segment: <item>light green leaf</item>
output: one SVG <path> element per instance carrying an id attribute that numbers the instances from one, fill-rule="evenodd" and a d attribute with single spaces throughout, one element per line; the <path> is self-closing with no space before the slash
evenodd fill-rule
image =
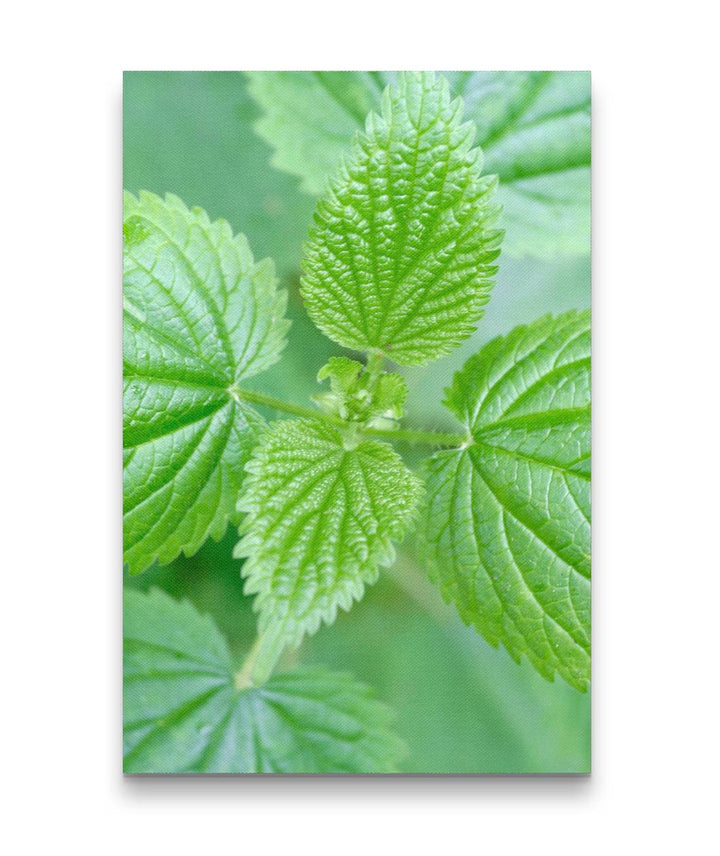
<path id="1" fill-rule="evenodd" d="M 190 556 L 208 537 L 221 538 L 229 520 L 237 521 L 235 506 L 243 469 L 263 421 L 251 408 L 233 399 L 232 385 L 270 366 L 279 358 L 288 324 L 283 317 L 287 295 L 278 289 L 271 260 L 255 263 L 244 236 L 234 236 L 226 221 L 211 222 L 202 209 L 189 209 L 177 198 L 169 195 L 165 201 L 147 192 L 137 197 L 125 195 L 124 239 L 124 551 L 131 573 L 141 572 L 156 560 L 166 564 L 182 551 Z"/>
<path id="2" fill-rule="evenodd" d="M 492 645 L 503 643 L 516 660 L 524 653 L 539 672 L 551 680 L 555 671 L 576 688 L 585 689 L 590 665 L 590 313 L 571 312 L 556 318 L 547 317 L 488 343 L 456 376 L 445 403 L 472 433 L 473 441 L 466 449 L 436 453 L 430 461 L 422 536 L 431 571 L 446 599 L 454 601 L 464 622 L 473 624 Z"/>
<path id="3" fill-rule="evenodd" d="M 459 84 L 465 101 L 467 118 L 472 118 L 478 126 L 478 141 L 485 155 L 485 170 L 499 176 L 498 200 L 503 204 L 502 224 L 506 231 L 503 249 L 512 255 L 537 255 L 548 259 L 559 254 L 590 253 L 590 75 L 585 72 L 477 72 Z"/>
<path id="4" fill-rule="evenodd" d="M 176 602 L 156 588 L 147 594 L 131 591 L 125 592 L 124 623 L 124 771 L 130 773 L 390 773 L 403 750 L 403 743 L 390 731 L 391 713 L 368 689 L 350 676 L 313 667 L 275 676 L 262 686 L 237 689 L 227 643 L 210 618 L 199 614 L 189 602 Z"/>
<path id="5" fill-rule="evenodd" d="M 374 425 L 391 426 L 393 420 L 399 419 L 403 413 L 403 406 L 408 392 L 405 380 L 398 374 L 382 372 L 376 375 L 357 361 L 344 357 L 331 357 L 318 373 L 318 381 L 330 379 L 330 391 L 313 396 L 313 400 L 325 411 L 344 420 L 364 422 Z"/>
<path id="6" fill-rule="evenodd" d="M 421 364 L 449 352 L 472 333 L 490 293 L 502 233 L 492 227 L 498 208 L 493 204 L 494 180 L 481 176 L 482 158 L 478 149 L 472 149 L 473 125 L 461 122 L 462 103 L 450 100 L 447 82 L 430 74 L 408 74 L 399 76 L 397 86 L 385 90 L 380 115 L 370 113 L 364 135 L 359 136 L 351 155 L 333 179 L 329 194 L 319 202 L 305 252 L 301 291 L 310 317 L 325 334 L 342 345 L 362 351 L 386 352 L 397 364 Z"/>
<path id="7" fill-rule="evenodd" d="M 278 169 L 300 176 L 302 190 L 317 196 L 327 189 L 329 176 L 334 173 L 358 130 L 364 126 L 366 116 L 372 109 L 378 109 L 383 90 L 392 75 L 375 72 L 247 72 L 249 93 L 265 111 L 255 125 L 256 132 L 274 148 L 272 162 Z"/>
<path id="8" fill-rule="evenodd" d="M 314 633 L 322 622 L 333 622 L 339 606 L 347 610 L 377 578 L 379 565 L 390 565 L 394 560 L 393 541 L 401 538 L 411 520 L 418 501 L 421 484 L 386 443 L 358 439 L 348 427 L 345 437 L 334 427 L 312 420 L 275 422 L 252 454 L 238 507 L 247 514 L 241 525 L 242 539 L 236 549 L 236 556 L 248 558 L 243 567 L 247 594 L 257 594 L 255 607 L 260 613 L 260 631 L 270 627 L 289 644 L 297 644 L 305 632 Z"/>
<path id="9" fill-rule="evenodd" d="M 453 95 L 461 95 L 465 102 L 465 117 L 478 125 L 477 141 L 485 155 L 485 172 L 499 175 L 498 201 L 504 207 L 501 224 L 507 230 L 502 250 L 511 255 L 536 255 L 542 257 L 589 252 L 590 228 L 590 77 L 587 72 L 482 72 L 446 73 Z M 279 168 L 303 178 L 302 188 L 313 194 L 323 194 L 355 131 L 364 127 L 363 108 L 379 110 L 382 85 L 395 79 L 393 73 L 322 73 L 322 80 L 306 72 L 252 73 L 251 93 L 265 113 L 255 129 L 276 150 L 272 162 Z"/>

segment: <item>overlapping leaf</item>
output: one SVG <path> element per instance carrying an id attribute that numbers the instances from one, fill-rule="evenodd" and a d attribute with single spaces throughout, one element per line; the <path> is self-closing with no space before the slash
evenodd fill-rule
<path id="1" fill-rule="evenodd" d="M 587 253 L 589 249 L 590 203 L 590 79 L 586 72 L 453 72 L 446 74 L 453 94 L 464 97 L 466 117 L 478 125 L 477 142 L 485 152 L 485 171 L 500 176 L 497 198 L 503 207 L 502 224 L 506 230 L 503 250 L 512 255 L 532 254 L 547 258 L 562 253 Z M 396 77 L 387 73 L 324 73 L 318 77 L 304 72 L 252 73 L 250 91 L 265 113 L 256 126 L 257 132 L 275 148 L 273 164 L 302 178 L 304 190 L 318 195 L 326 191 L 329 177 L 340 162 L 355 131 L 364 127 L 364 112 L 379 108 L 383 86 Z"/>
<path id="2" fill-rule="evenodd" d="M 329 176 L 334 173 L 359 128 L 364 126 L 366 116 L 371 110 L 378 109 L 383 90 L 393 75 L 376 72 L 247 72 L 249 93 L 265 111 L 255 125 L 257 133 L 274 147 L 272 162 L 277 168 L 299 176 L 302 180 L 302 190 L 317 196 L 326 190 Z"/>
<path id="3" fill-rule="evenodd" d="M 297 644 L 305 632 L 314 632 L 322 621 L 332 622 L 339 607 L 347 609 L 377 577 L 379 565 L 389 565 L 394 559 L 392 540 L 401 538 L 416 508 L 421 484 L 387 444 L 366 440 L 351 442 L 332 426 L 311 420 L 275 422 L 256 449 L 250 462 L 238 508 L 247 513 L 240 530 L 244 536 L 236 549 L 236 555 L 248 558 L 243 567 L 247 594 L 257 594 L 256 607 L 260 612 L 260 631 L 270 626 L 290 644 Z"/>
<path id="4" fill-rule="evenodd" d="M 132 773 L 380 773 L 392 771 L 404 747 L 390 729 L 391 715 L 388 709 L 374 698 L 370 690 L 346 674 L 331 673 L 316 667 L 276 676 L 260 687 L 237 688 L 226 642 L 210 619 L 199 614 L 189 602 L 176 602 L 157 589 L 147 594 L 131 591 L 125 593 L 124 664 L 124 772 Z"/>
<path id="5" fill-rule="evenodd" d="M 474 441 L 465 449 L 438 453 L 429 461 L 428 498 L 422 531 L 432 573 L 447 600 L 453 600 L 465 622 L 472 623 L 493 644 L 503 643 L 517 660 L 524 653 L 542 675 L 551 679 L 555 671 L 574 686 L 583 690 L 589 677 L 590 654 L 590 314 L 572 312 L 557 318 L 547 317 L 487 344 L 456 376 L 445 403 L 470 431 Z"/>
<path id="6" fill-rule="evenodd" d="M 341 344 L 358 350 L 386 352 L 395 362 L 406 365 L 423 363 L 447 353 L 472 333 L 489 297 L 502 233 L 493 228 L 498 208 L 493 204 L 494 180 L 482 176 L 481 151 L 472 148 L 474 127 L 461 121 L 462 103 L 451 101 L 446 81 L 431 74 L 401 74 L 396 87 L 390 87 L 383 96 L 380 114 L 370 113 L 364 134 L 359 137 L 350 156 L 332 181 L 330 193 L 319 202 L 305 252 L 302 292 L 309 315 L 323 332 Z"/>
<path id="7" fill-rule="evenodd" d="M 283 318 L 286 294 L 278 289 L 271 261 L 255 262 L 243 235 L 234 236 L 225 221 L 211 222 L 202 209 L 188 209 L 176 196 L 165 199 L 143 192 L 138 199 L 128 193 L 125 198 L 124 235 L 124 556 L 132 573 L 143 571 L 157 558 L 164 564 L 182 551 L 191 555 L 208 536 L 221 537 L 230 519 L 237 520 L 235 505 L 243 469 L 261 424 L 260 416 L 232 397 L 231 385 L 268 367 L 279 358 L 288 324 Z"/>
<path id="8" fill-rule="evenodd" d="M 478 125 L 478 140 L 485 155 L 486 170 L 499 176 L 498 200 L 503 204 L 503 225 L 507 231 L 503 249 L 513 255 L 535 254 L 546 258 L 565 253 L 588 253 L 590 249 L 590 75 L 584 72 L 478 72 L 456 82 L 466 104 L 466 114 Z"/>

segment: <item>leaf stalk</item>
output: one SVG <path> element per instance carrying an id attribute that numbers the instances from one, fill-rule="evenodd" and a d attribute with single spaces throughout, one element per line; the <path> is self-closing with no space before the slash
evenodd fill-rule
<path id="1" fill-rule="evenodd" d="M 357 425 L 358 433 L 363 436 L 440 447 L 464 448 L 472 443 L 472 437 L 466 434 L 394 428 L 383 429 Z M 234 400 L 257 404 L 280 412 L 305 418 L 315 419 L 342 428 L 347 428 L 349 423 L 333 415 L 307 407 L 288 402 L 260 392 L 248 390 L 233 385 L 227 389 Z"/>
<path id="2" fill-rule="evenodd" d="M 270 626 L 263 633 L 259 634 L 241 668 L 236 674 L 234 680 L 236 689 L 240 690 L 266 683 L 270 677 L 284 649 L 286 641 L 283 634 L 284 624 L 278 623 Z"/>

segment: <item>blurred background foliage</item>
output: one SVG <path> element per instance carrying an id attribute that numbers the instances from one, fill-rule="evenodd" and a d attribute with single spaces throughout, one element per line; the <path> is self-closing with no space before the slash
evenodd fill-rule
<path id="1" fill-rule="evenodd" d="M 333 626 L 323 628 L 284 659 L 350 671 L 373 687 L 397 711 L 397 729 L 410 748 L 401 768 L 409 772 L 505 773 L 590 771 L 590 699 L 559 680 L 548 684 L 525 661 L 516 665 L 503 649 L 493 649 L 473 630 L 465 627 L 414 561 L 411 540 L 400 549 L 398 561 L 349 613 L 341 613 Z M 303 404 L 318 387 L 315 376 L 329 355 L 342 351 L 316 330 L 304 312 L 298 293 L 301 250 L 316 200 L 300 190 L 300 180 L 270 166 L 271 149 L 252 130 L 260 113 L 248 94 L 245 76 L 238 72 L 129 72 L 124 79 L 124 187 L 134 193 L 141 189 L 178 195 L 188 204 L 204 207 L 212 219 L 223 218 L 247 236 L 256 258 L 271 256 L 289 293 L 290 341 L 281 362 L 254 380 L 256 389 Z M 562 257 L 552 262 L 501 257 L 494 293 L 475 335 L 451 355 L 424 367 L 403 370 L 410 387 L 406 420 L 417 427 L 453 429 L 454 423 L 440 403 L 454 372 L 488 339 L 544 314 L 590 305 L 590 257 Z M 231 557 L 237 534 L 231 529 L 220 543 L 210 541 L 192 558 L 181 557 L 165 567 L 154 567 L 124 584 L 143 589 L 158 585 L 176 597 L 186 597 L 214 618 L 241 660 L 256 636 L 252 600 L 243 596 L 239 561 Z"/>

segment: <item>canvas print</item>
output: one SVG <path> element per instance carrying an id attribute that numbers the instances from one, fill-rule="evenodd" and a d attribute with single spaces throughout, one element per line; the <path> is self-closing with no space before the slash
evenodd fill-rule
<path id="1" fill-rule="evenodd" d="M 124 729 L 123 770 L 131 774 L 545 774 L 590 772 L 590 74 L 584 71 L 126 72 L 124 80 L 123 338 Z"/>

